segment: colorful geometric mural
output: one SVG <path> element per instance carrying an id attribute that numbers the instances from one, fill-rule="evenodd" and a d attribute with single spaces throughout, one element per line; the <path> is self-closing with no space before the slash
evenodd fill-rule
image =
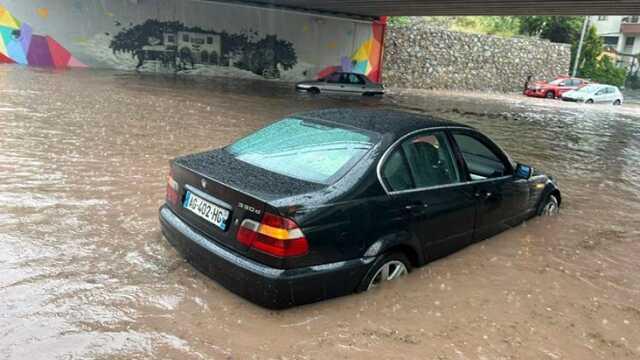
<path id="1" fill-rule="evenodd" d="M 386 18 L 372 23 L 372 36 L 362 44 L 351 57 L 342 57 L 340 60 L 340 65 L 327 67 L 318 73 L 316 77 L 321 78 L 337 71 L 352 72 L 363 74 L 367 76 L 374 81 L 380 81 L 381 69 L 382 46 L 384 33 L 386 25 Z"/>
<path id="2" fill-rule="evenodd" d="M 63 68 L 72 67 L 87 67 L 72 56 L 68 50 L 67 50 L 51 37 L 38 35 L 33 34 L 33 30 L 27 23 L 22 23 L 13 16 L 7 9 L 0 5 L 0 63 L 14 63 L 33 66 Z"/>

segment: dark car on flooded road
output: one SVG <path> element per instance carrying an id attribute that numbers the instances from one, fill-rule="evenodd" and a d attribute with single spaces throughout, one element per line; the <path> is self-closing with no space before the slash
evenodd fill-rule
<path id="1" fill-rule="evenodd" d="M 282 308 L 367 290 L 406 274 L 412 269 L 505 230 L 533 216 L 557 214 L 561 201 L 559 189 L 553 179 L 511 159 L 499 146 L 473 128 L 419 114 L 386 110 L 330 109 L 293 115 L 270 125 L 224 148 L 178 158 L 171 162 L 166 204 L 159 209 L 162 233 L 194 266 L 232 291 L 265 307 Z"/>

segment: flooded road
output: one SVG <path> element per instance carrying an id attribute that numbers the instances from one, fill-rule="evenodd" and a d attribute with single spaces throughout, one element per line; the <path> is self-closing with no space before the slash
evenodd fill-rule
<path id="1" fill-rule="evenodd" d="M 233 80 L 175 78 L 93 71 L 55 72 L 0 65 L 0 359 L 334 359 L 339 358 L 434 359 L 638 359 L 640 353 L 640 107 L 590 107 L 511 96 L 474 96 L 455 93 L 401 92 L 379 99 L 296 95 L 287 84 Z M 412 109 L 476 126 L 499 143 L 515 158 L 555 174 L 565 194 L 562 215 L 555 219 L 537 219 L 412 272 L 405 280 L 372 293 L 351 296 L 279 312 L 262 309 L 232 294 L 185 263 L 160 235 L 157 212 L 163 201 L 169 159 L 179 155 L 219 147 L 279 117 L 302 110 L 353 105 Z"/>

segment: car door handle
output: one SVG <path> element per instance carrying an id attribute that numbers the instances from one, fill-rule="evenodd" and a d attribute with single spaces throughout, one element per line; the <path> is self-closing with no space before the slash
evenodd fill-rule
<path id="1" fill-rule="evenodd" d="M 428 208 L 429 206 L 428 204 L 424 203 L 418 203 L 420 204 L 415 204 L 407 205 L 406 204 L 405 209 L 410 210 L 417 209 Z"/>
<path id="2" fill-rule="evenodd" d="M 426 203 L 420 202 L 417 203 L 409 204 L 404 207 L 405 209 L 406 210 L 414 214 L 418 215 L 424 213 L 424 211 L 430 206 Z"/>
<path id="3" fill-rule="evenodd" d="M 492 192 L 484 191 L 479 191 L 475 193 L 475 197 L 481 199 L 485 200 L 491 198 L 493 194 Z"/>

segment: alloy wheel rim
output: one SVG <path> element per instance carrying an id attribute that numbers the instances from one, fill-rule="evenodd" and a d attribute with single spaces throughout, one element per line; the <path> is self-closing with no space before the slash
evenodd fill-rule
<path id="1" fill-rule="evenodd" d="M 559 213 L 559 209 L 557 205 L 554 201 L 549 201 L 546 205 L 543 211 L 543 214 L 547 216 L 554 216 L 558 214 Z"/>
<path id="2" fill-rule="evenodd" d="M 393 260 L 386 263 L 380 267 L 372 278 L 368 286 L 368 290 L 374 288 L 384 282 L 395 280 L 403 276 L 408 274 L 407 268 L 403 262 L 397 260 Z"/>

